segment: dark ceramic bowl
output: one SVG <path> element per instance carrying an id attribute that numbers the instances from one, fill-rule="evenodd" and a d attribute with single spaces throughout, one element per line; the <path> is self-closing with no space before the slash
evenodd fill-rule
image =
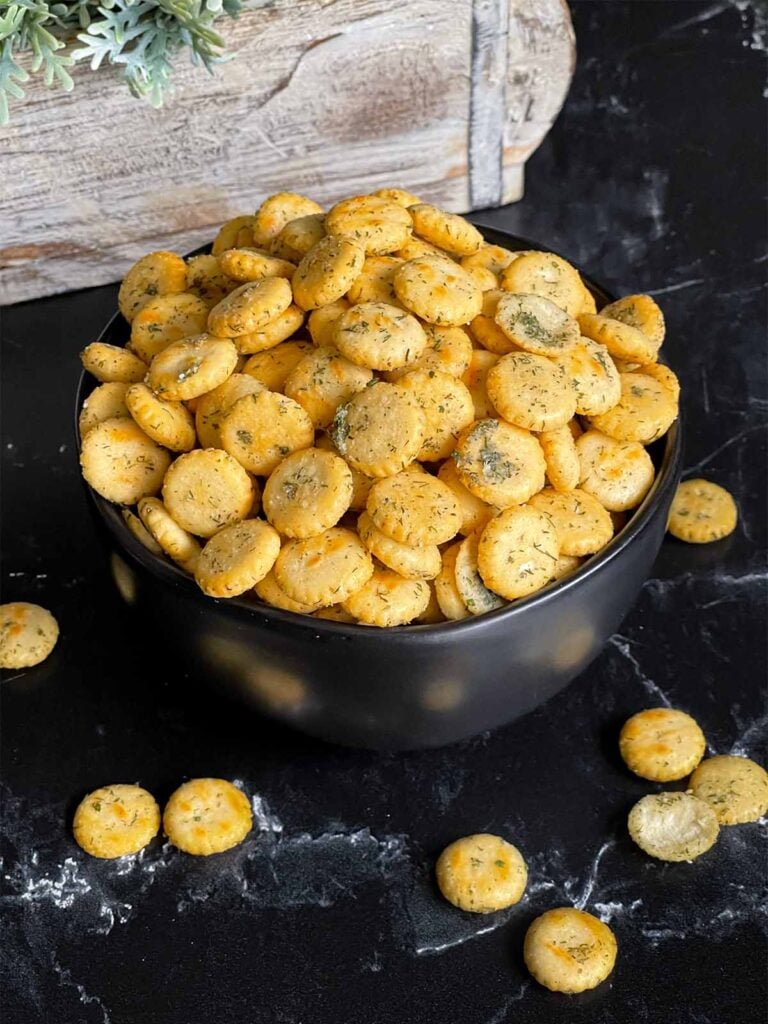
<path id="1" fill-rule="evenodd" d="M 154 556 L 126 530 L 119 509 L 86 486 L 99 530 L 111 552 L 112 571 L 121 593 L 162 635 L 163 646 L 207 683 L 243 698 L 254 707 L 317 737 L 346 745 L 383 749 L 407 749 L 447 744 L 519 718 L 562 689 L 591 662 L 628 612 L 659 551 L 681 467 L 681 434 L 679 422 L 650 449 L 658 474 L 647 497 L 610 545 L 571 576 L 501 610 L 458 622 L 382 629 L 338 623 L 285 612 L 249 599 L 214 600 L 203 595 L 193 580 L 170 562 Z M 482 228 L 486 240 L 514 249 L 542 247 L 499 231 Z M 129 328 L 118 314 L 108 323 L 100 339 L 124 345 Z M 84 373 L 78 388 L 76 411 L 96 383 Z M 600 304 L 613 298 L 585 277 Z"/>

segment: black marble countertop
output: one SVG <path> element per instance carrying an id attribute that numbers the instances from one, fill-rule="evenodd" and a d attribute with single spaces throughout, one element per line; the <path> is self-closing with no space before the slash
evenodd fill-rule
<path id="1" fill-rule="evenodd" d="M 628 841 L 624 820 L 631 803 L 655 787 L 629 775 L 617 755 L 620 722 L 643 707 L 669 703 L 694 714 L 714 751 L 765 756 L 766 411 L 764 169 L 765 12 L 745 2 L 577 2 L 572 5 L 581 56 L 567 107 L 528 169 L 525 201 L 477 218 L 557 248 L 617 292 L 648 291 L 661 302 L 668 320 L 667 357 L 682 379 L 686 422 L 686 474 L 706 475 L 733 491 L 742 515 L 735 535 L 701 549 L 668 540 L 632 612 L 593 665 L 561 695 L 509 727 L 444 750 L 386 755 L 330 747 L 223 705 L 196 689 L 149 640 L 115 595 L 94 536 L 75 462 L 71 419 L 78 351 L 114 310 L 112 286 L 3 310 L 3 599 L 35 600 L 54 610 L 62 637 L 49 661 L 2 682 L 4 808 L 2 926 L 3 996 L 8 1024 L 193 1024 L 216 1019 L 232 1024 L 469 1024 L 615 1022 L 750 1024 L 765 1019 L 766 822 L 724 829 L 715 849 L 693 864 L 664 864 L 646 857 Z M 157 843 L 139 857 L 99 863 L 80 852 L 69 835 L 72 810 L 85 791 L 107 782 L 139 780 L 162 800 L 186 776 L 238 778 L 258 798 L 255 832 L 238 851 L 196 860 Z M 584 997 L 553 996 L 531 982 L 521 961 L 522 935 L 535 914 L 563 902 L 585 907 L 610 922 L 619 940 L 619 962 L 609 982 Z M 435 856 L 449 840 L 475 830 L 503 833 L 519 845 L 531 869 L 527 897 L 509 912 L 489 917 L 465 915 L 439 900 L 429 879 Z"/>

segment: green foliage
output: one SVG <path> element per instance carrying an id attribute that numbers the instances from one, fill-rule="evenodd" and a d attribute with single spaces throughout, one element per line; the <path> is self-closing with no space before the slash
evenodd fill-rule
<path id="1" fill-rule="evenodd" d="M 0 0 L 0 124 L 7 124 L 9 117 L 9 101 L 24 98 L 23 85 L 31 76 L 18 62 L 19 53 L 32 52 L 31 72 L 42 74 L 46 86 L 57 85 L 69 92 L 74 86 L 68 70 L 75 62 L 87 61 L 94 70 L 106 62 L 118 68 L 133 93 L 159 108 L 172 88 L 171 78 L 174 57 L 186 50 L 193 62 L 212 72 L 215 65 L 226 59 L 224 39 L 213 29 L 214 21 L 222 15 L 235 17 L 244 6 L 262 6 L 270 0 L 107 0 L 68 0 L 64 2 L 49 0 Z M 81 45 L 73 50 L 66 47 L 76 39 Z"/>

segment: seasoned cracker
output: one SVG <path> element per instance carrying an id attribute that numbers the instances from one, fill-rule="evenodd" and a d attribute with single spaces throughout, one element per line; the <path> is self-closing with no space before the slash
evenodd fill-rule
<path id="1" fill-rule="evenodd" d="M 573 348 L 579 340 L 580 333 L 577 321 L 549 299 L 541 295 L 505 293 L 498 299 L 494 321 L 510 341 L 520 349 L 543 356 L 557 356 Z"/>
<path id="2" fill-rule="evenodd" d="M 650 444 L 664 435 L 678 416 L 678 404 L 668 387 L 652 377 L 638 371 L 620 374 L 621 394 L 620 401 L 607 412 L 589 417 L 591 425 L 603 433 L 620 441 L 634 441 L 645 445 Z"/>
<path id="3" fill-rule="evenodd" d="M 248 248 L 234 248 L 226 250 L 219 256 L 219 265 L 223 273 L 238 283 L 252 282 L 267 277 L 282 277 L 290 280 L 296 269 L 295 263 L 277 257 L 263 249 L 246 247 Z"/>
<path id="4" fill-rule="evenodd" d="M 454 450 L 458 434 L 474 421 L 474 404 L 468 388 L 454 376 L 434 370 L 417 370 L 408 373 L 398 380 L 398 385 L 412 396 L 414 401 L 423 411 L 426 425 L 424 442 L 417 457 L 422 461 L 433 462 L 447 458 Z"/>
<path id="5" fill-rule="evenodd" d="M 597 415 L 608 411 L 618 403 L 621 397 L 621 385 L 619 373 L 606 348 L 589 339 L 582 337 L 573 348 L 557 357 L 558 364 L 562 367 L 574 390 L 576 397 L 576 414 L 587 416 Z"/>
<path id="6" fill-rule="evenodd" d="M 570 424 L 559 427 L 541 433 L 537 436 L 545 457 L 547 479 L 555 490 L 564 492 L 571 491 L 578 487 L 580 476 L 580 462 Z"/>
<path id="7" fill-rule="evenodd" d="M 212 253 L 189 257 L 187 261 L 187 292 L 199 297 L 205 304 L 208 310 L 215 305 L 237 286 L 236 282 L 227 277 L 220 269 L 218 257 Z M 205 329 L 205 321 L 199 329 L 188 333 L 198 333 Z"/>
<path id="8" fill-rule="evenodd" d="M 491 505 L 504 508 L 526 501 L 544 486 L 546 465 L 539 442 L 530 432 L 508 423 L 490 418 L 476 421 L 460 435 L 453 455 L 461 482 L 477 497 Z"/>
<path id="9" fill-rule="evenodd" d="M 482 311 L 482 291 L 468 274 L 457 265 L 437 256 L 425 256 L 407 261 L 394 274 L 394 287 L 398 298 L 405 308 L 413 312 L 429 323 L 442 326 L 456 326 L 468 323 Z"/>
<path id="10" fill-rule="evenodd" d="M 138 504 L 138 511 L 141 522 L 161 552 L 166 554 L 188 572 L 193 572 L 201 550 L 200 545 L 196 539 L 179 525 L 162 502 L 155 497 L 142 498 Z"/>
<path id="11" fill-rule="evenodd" d="M 203 333 L 206 328 L 209 306 L 204 300 L 196 295 L 184 293 L 161 295 L 146 303 L 134 318 L 131 324 L 130 349 L 148 365 L 156 355 L 170 344 L 182 338 Z"/>
<path id="12" fill-rule="evenodd" d="M 643 446 L 635 442 L 619 442 L 595 430 L 589 430 L 575 440 L 580 463 L 580 487 L 599 501 L 602 506 L 611 512 L 620 512 L 632 509 L 639 505 L 653 484 L 655 470 L 650 456 Z"/>
<path id="13" fill-rule="evenodd" d="M 303 340 L 290 340 L 264 351 L 254 354 L 248 359 L 243 368 L 242 373 L 251 377 L 265 386 L 270 391 L 283 391 L 287 378 L 300 361 L 314 349 L 311 342 Z"/>
<path id="14" fill-rule="evenodd" d="M 399 204 L 388 199 L 369 195 L 349 197 L 333 206 L 326 216 L 325 227 L 329 235 L 344 236 L 354 240 L 369 254 L 383 254 L 392 253 L 403 245 L 409 236 L 412 223 L 410 213 Z"/>
<path id="15" fill-rule="evenodd" d="M 491 590 L 510 601 L 529 595 L 547 584 L 551 579 L 553 566 L 560 555 L 555 526 L 547 515 L 531 507 L 522 506 L 504 510 L 488 522 L 481 532 L 477 555 L 478 568 L 484 584 Z"/>
<path id="16" fill-rule="evenodd" d="M 703 479 L 690 479 L 680 484 L 672 501 L 667 527 L 668 531 L 678 539 L 691 543 L 707 543 L 719 540 L 729 535 L 735 530 L 738 519 L 738 511 L 735 501 L 728 491 L 718 485 Z"/>
<path id="17" fill-rule="evenodd" d="M 208 331 L 216 337 L 225 338 L 252 333 L 260 330 L 287 310 L 292 301 L 292 293 L 291 284 L 283 277 L 266 277 L 259 280 L 243 284 L 236 288 L 211 309 L 208 318 Z"/>
<path id="18" fill-rule="evenodd" d="M 658 347 L 649 337 L 636 327 L 601 314 L 582 314 L 577 317 L 581 334 L 605 347 L 611 356 L 644 364 L 654 362 L 658 353 Z"/>
<path id="19" fill-rule="evenodd" d="M 507 422 L 524 429 L 539 431 L 549 430 L 566 425 L 575 414 L 576 406 L 576 395 L 562 368 L 547 358 L 526 352 L 503 355 L 487 374 L 486 387 L 489 398 L 498 412 Z"/>
<path id="20" fill-rule="evenodd" d="M 423 444 L 426 428 L 425 416 L 406 392 L 395 385 L 378 382 L 355 395 L 346 403 L 338 407 L 330 432 L 337 451 L 355 468 L 370 477 L 387 477 L 399 472 L 416 458 Z"/>
<path id="21" fill-rule="evenodd" d="M 81 801 L 74 815 L 73 826 L 74 837 L 79 846 L 87 853 L 98 858 L 111 859 L 138 853 L 157 835 L 160 825 L 160 810 L 152 794 L 137 785 L 116 784 L 100 788 L 90 793 Z"/>
<path id="22" fill-rule="evenodd" d="M 350 308 L 350 303 L 343 297 L 334 302 L 319 307 L 311 312 L 308 318 L 307 325 L 313 344 L 318 347 L 335 347 L 335 337 L 337 324 L 343 313 Z"/>
<path id="23" fill-rule="evenodd" d="M 425 473 L 415 473 L 406 471 L 377 481 L 368 495 L 367 511 L 373 522 L 384 534 L 401 543 L 413 545 L 442 544 L 452 539 L 458 533 L 462 518 L 458 502 L 451 489 L 439 480 Z"/>
<path id="24" fill-rule="evenodd" d="M 292 283 L 295 302 L 304 310 L 311 310 L 336 302 L 344 296 L 362 271 L 366 253 L 359 244 L 347 238 L 329 235 L 323 238 L 307 252 L 299 264 Z"/>
<path id="25" fill-rule="evenodd" d="M 438 327 L 434 325 L 424 325 L 427 336 L 427 347 L 417 359 L 412 359 L 401 368 L 381 374 L 385 380 L 395 383 L 406 373 L 417 370 L 441 372 L 462 379 L 469 369 L 473 353 L 472 342 L 465 329 L 458 327 Z"/>
<path id="26" fill-rule="evenodd" d="M 174 342 L 154 357 L 145 381 L 160 398 L 181 401 L 200 396 L 222 384 L 235 370 L 238 358 L 237 351 L 231 340 L 213 337 L 207 334 L 200 334 Z"/>
<path id="27" fill-rule="evenodd" d="M 348 529 L 334 527 L 319 535 L 301 540 L 290 540 L 282 548 L 274 569 L 276 581 L 290 598 L 301 603 L 318 606 L 344 602 L 348 596 L 360 589 L 373 573 L 374 567 L 369 553 L 357 535 Z"/>
<path id="28" fill-rule="evenodd" d="M 480 420 L 494 416 L 495 410 L 488 396 L 486 384 L 488 371 L 498 362 L 499 356 L 487 351 L 476 349 L 471 352 L 470 363 L 461 378 L 469 390 L 472 397 L 475 411 L 475 419 Z"/>
<path id="29" fill-rule="evenodd" d="M 239 399 L 247 395 L 257 393 L 264 389 L 264 385 L 251 374 L 245 373 L 232 373 L 224 382 L 200 397 L 195 413 L 195 421 L 197 434 L 201 448 L 223 448 L 220 432 L 221 421 L 226 411 Z"/>
<path id="30" fill-rule="evenodd" d="M 434 579 L 440 572 L 442 565 L 440 550 L 436 544 L 429 544 L 417 546 L 407 545 L 394 540 L 378 529 L 367 512 L 363 512 L 359 517 L 357 525 L 359 535 L 369 552 L 385 566 L 406 579 Z"/>
<path id="31" fill-rule="evenodd" d="M 519 902 L 525 891 L 528 876 L 525 861 L 517 848 L 499 836 L 482 833 L 464 837 L 455 841 L 443 850 L 436 864 L 436 875 L 439 888 L 444 898 L 461 910 L 477 913 L 490 913 L 507 908 Z"/>
<path id="32" fill-rule="evenodd" d="M 768 774 L 763 767 L 752 760 L 743 756 L 719 755 L 705 760 L 696 768 L 689 782 L 690 791 L 712 808 L 720 825 L 732 825 L 756 821 L 768 813 Z"/>
<path id="33" fill-rule="evenodd" d="M 189 451 L 196 445 L 196 436 L 194 420 L 192 415 L 181 402 L 159 399 L 146 384 L 138 383 L 130 386 L 125 397 L 126 404 L 134 420 L 149 437 L 157 443 L 175 452 Z"/>
<path id="34" fill-rule="evenodd" d="M 343 608 L 359 622 L 363 624 L 383 628 L 406 625 L 411 622 L 426 610 L 430 597 L 430 589 L 428 583 L 423 580 L 404 578 L 389 568 L 375 568 L 373 574 L 362 586 L 343 601 Z"/>
<path id="35" fill-rule="evenodd" d="M 578 316 L 583 302 L 583 286 L 579 274 L 567 261 L 552 253 L 542 252 L 527 252 L 521 254 L 507 266 L 502 275 L 502 288 L 506 291 L 514 293 L 539 295 L 550 300 L 572 317 Z"/>
<path id="36" fill-rule="evenodd" d="M 435 596 L 441 611 L 448 621 L 457 621 L 469 617 L 470 613 L 463 601 L 457 587 L 455 573 L 455 566 L 458 552 L 462 542 L 460 541 L 445 549 L 442 556 L 443 563 L 441 570 L 435 580 Z"/>
<path id="37" fill-rule="evenodd" d="M 125 319 L 131 322 L 140 309 L 156 296 L 186 291 L 187 282 L 187 267 L 183 259 L 174 253 L 166 251 L 156 251 L 143 256 L 128 270 L 120 286 L 118 297 L 118 306 Z"/>
<path id="38" fill-rule="evenodd" d="M 302 407 L 291 398 L 264 389 L 256 393 L 244 396 L 228 407 L 223 414 L 219 430 L 223 447 L 249 472 L 259 475 L 269 475 L 282 460 L 293 452 L 311 447 L 314 439 L 314 428 L 310 418 Z"/>
<path id="39" fill-rule="evenodd" d="M 420 203 L 408 208 L 413 221 L 413 231 L 419 237 L 448 252 L 463 256 L 477 252 L 483 244 L 483 237 L 476 227 L 464 218 L 456 214 L 449 213 L 433 205 L 426 203 Z"/>
<path id="40" fill-rule="evenodd" d="M 706 802 L 690 793 L 682 792 L 666 792 L 647 795 L 639 800 L 631 810 L 628 819 L 628 827 L 631 838 L 645 853 L 660 860 L 673 862 L 692 861 L 708 851 L 716 842 L 719 832 L 718 819 L 712 807 Z"/>
<path id="41" fill-rule="evenodd" d="M 253 239 L 256 246 L 267 246 L 274 238 L 278 237 L 287 224 L 301 217 L 316 215 L 323 215 L 323 208 L 313 200 L 300 194 L 288 192 L 280 192 L 266 198 L 257 211 L 253 219 Z"/>
<path id="42" fill-rule="evenodd" d="M 172 464 L 165 475 L 162 491 L 164 505 L 172 517 L 181 528 L 196 536 L 209 537 L 222 527 L 244 519 L 252 509 L 254 494 L 253 482 L 244 468 L 227 452 L 216 449 L 203 449 L 180 455 Z"/>
<path id="43" fill-rule="evenodd" d="M 333 342 L 342 355 L 354 364 L 373 370 L 391 370 L 404 366 L 411 360 L 420 356 L 428 346 L 427 335 L 417 318 L 401 308 L 384 302 L 362 302 L 343 312 L 336 325 Z"/>
<path id="44" fill-rule="evenodd" d="M 263 506 L 266 517 L 281 534 L 289 538 L 305 538 L 319 534 L 336 525 L 349 508 L 353 492 L 352 474 L 345 461 L 338 455 L 315 448 L 308 448 L 287 456 L 272 473 L 266 483 L 263 495 Z"/>
<path id="45" fill-rule="evenodd" d="M 479 572 L 477 559 L 480 531 L 469 535 L 460 545 L 456 557 L 454 572 L 457 589 L 466 608 L 474 615 L 481 614 L 501 608 L 506 602 L 486 587 Z"/>
<path id="46" fill-rule="evenodd" d="M 644 333 L 657 349 L 662 345 L 665 335 L 665 323 L 663 314 L 659 306 L 651 296 L 643 294 L 637 294 L 624 297 L 604 307 L 600 310 L 600 315 L 626 324 Z"/>
<path id="47" fill-rule="evenodd" d="M 455 461 L 451 458 L 447 458 L 441 465 L 438 472 L 438 478 L 451 489 L 458 502 L 462 519 L 459 532 L 465 536 L 469 536 L 484 525 L 499 510 L 480 499 L 467 489 L 460 479 Z"/>
<path id="48" fill-rule="evenodd" d="M 83 402 L 78 421 L 79 434 L 82 440 L 91 429 L 108 419 L 130 418 L 130 412 L 125 401 L 126 393 L 130 385 L 123 382 L 110 382 L 101 384 L 93 390 Z"/>
<path id="49" fill-rule="evenodd" d="M 291 304 L 271 321 L 259 329 L 245 334 L 236 336 L 233 340 L 239 353 L 244 356 L 270 350 L 295 334 L 304 323 L 305 314 L 297 305 Z"/>
<path id="50" fill-rule="evenodd" d="M 148 366 L 136 354 L 125 348 L 101 342 L 93 342 L 84 348 L 80 354 L 83 368 L 98 380 L 107 383 L 115 382 L 132 383 L 143 380 Z"/>
<path id="51" fill-rule="evenodd" d="M 157 556 L 163 556 L 164 552 L 162 548 L 156 541 L 137 515 L 127 508 L 122 508 L 121 513 L 122 517 L 129 531 L 148 551 Z M 153 499 L 141 499 L 144 500 L 155 500 Z"/>
<path id="52" fill-rule="evenodd" d="M 608 926 L 589 913 L 570 907 L 551 909 L 535 919 L 528 929 L 524 943 L 524 957 L 527 968 L 538 983 L 552 992 L 579 993 L 596 987 L 608 978 L 614 968 L 617 954 L 616 939 Z"/>
<path id="53" fill-rule="evenodd" d="M 324 224 L 325 216 L 322 212 L 297 217 L 287 222 L 270 244 L 270 252 L 279 257 L 298 263 L 304 255 L 326 235 Z"/>
<path id="54" fill-rule="evenodd" d="M 34 666 L 42 662 L 50 655 L 58 640 L 59 630 L 57 621 L 48 610 L 36 604 L 24 602 L 13 602 L 0 605 L 0 669 L 20 669 Z"/>
<path id="55" fill-rule="evenodd" d="M 360 274 L 348 291 L 347 297 L 352 304 L 375 302 L 381 302 L 396 306 L 400 305 L 394 290 L 394 274 L 403 261 L 398 258 L 390 256 L 367 256 Z"/>
<path id="56" fill-rule="evenodd" d="M 629 718 L 622 727 L 619 738 L 619 746 L 622 758 L 633 773 L 651 781 L 666 782 L 679 780 L 689 775 L 702 759 L 706 750 L 706 741 L 701 729 L 693 718 L 682 711 L 663 707 L 643 710 Z"/>
<path id="57" fill-rule="evenodd" d="M 241 843 L 252 829 L 252 811 L 248 797 L 238 787 L 225 780 L 213 778 L 200 778 L 191 780 L 179 787 L 170 797 L 163 813 L 163 828 L 170 842 L 186 853 L 205 856 L 225 851 Z"/>
<path id="58" fill-rule="evenodd" d="M 279 609 L 300 614 L 310 614 L 317 610 L 317 605 L 304 604 L 293 600 L 284 592 L 275 579 L 274 571 L 270 570 L 265 577 L 258 582 L 254 588 L 257 595 L 264 602 Z"/>
<path id="59" fill-rule="evenodd" d="M 560 492 L 550 488 L 546 488 L 529 499 L 529 505 L 549 516 L 555 527 L 560 555 L 577 557 L 595 553 L 603 548 L 613 537 L 613 524 L 609 513 L 594 497 L 578 488 L 567 492 Z"/>
<path id="60" fill-rule="evenodd" d="M 490 271 L 498 279 L 509 264 L 517 258 L 518 254 L 501 246 L 483 243 L 474 253 L 462 257 L 460 262 L 463 268 L 469 270 L 480 268 Z"/>
<path id="61" fill-rule="evenodd" d="M 307 353 L 286 378 L 284 386 L 285 393 L 302 407 L 316 428 L 321 429 L 330 425 L 339 407 L 359 392 L 363 391 L 374 379 L 372 371 L 357 365 L 346 358 L 334 347 L 319 347 Z"/>
<path id="62" fill-rule="evenodd" d="M 89 485 L 103 497 L 118 504 L 133 505 L 141 498 L 158 492 L 171 459 L 170 454 L 147 436 L 133 420 L 115 418 L 106 420 L 91 429 L 83 439 L 80 456 L 82 473 Z"/>
<path id="63" fill-rule="evenodd" d="M 217 258 L 222 252 L 237 246 L 249 246 L 254 244 L 253 229 L 253 215 L 239 215 L 225 222 L 219 230 L 212 244 L 212 255 Z"/>
<path id="64" fill-rule="evenodd" d="M 225 598 L 238 596 L 253 588 L 272 568 L 280 550 L 280 536 L 272 526 L 262 520 L 255 518 L 232 524 L 221 529 L 207 541 L 195 563 L 194 572 L 196 581 L 205 594 L 212 597 Z"/>

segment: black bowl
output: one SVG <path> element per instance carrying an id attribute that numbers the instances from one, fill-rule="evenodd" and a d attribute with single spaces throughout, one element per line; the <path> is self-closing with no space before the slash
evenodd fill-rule
<path id="1" fill-rule="evenodd" d="M 251 599 L 214 600 L 203 595 L 194 581 L 173 564 L 153 555 L 127 531 L 118 509 L 86 485 L 97 524 L 111 555 L 113 575 L 121 593 L 162 635 L 163 646 L 205 682 L 246 699 L 253 706 L 312 735 L 341 744 L 378 749 L 406 749 L 444 745 L 517 719 L 562 689 L 591 662 L 628 612 L 659 551 L 681 468 L 681 432 L 679 422 L 650 449 L 658 474 L 648 495 L 610 545 L 571 576 L 501 610 L 458 622 L 382 629 L 338 623 L 278 610 Z M 532 242 L 482 227 L 486 240 L 514 249 L 542 249 Z M 118 314 L 106 325 L 100 340 L 124 345 L 129 327 Z M 78 387 L 76 412 L 96 382 L 84 373 Z M 585 276 L 600 304 L 613 298 Z"/>

